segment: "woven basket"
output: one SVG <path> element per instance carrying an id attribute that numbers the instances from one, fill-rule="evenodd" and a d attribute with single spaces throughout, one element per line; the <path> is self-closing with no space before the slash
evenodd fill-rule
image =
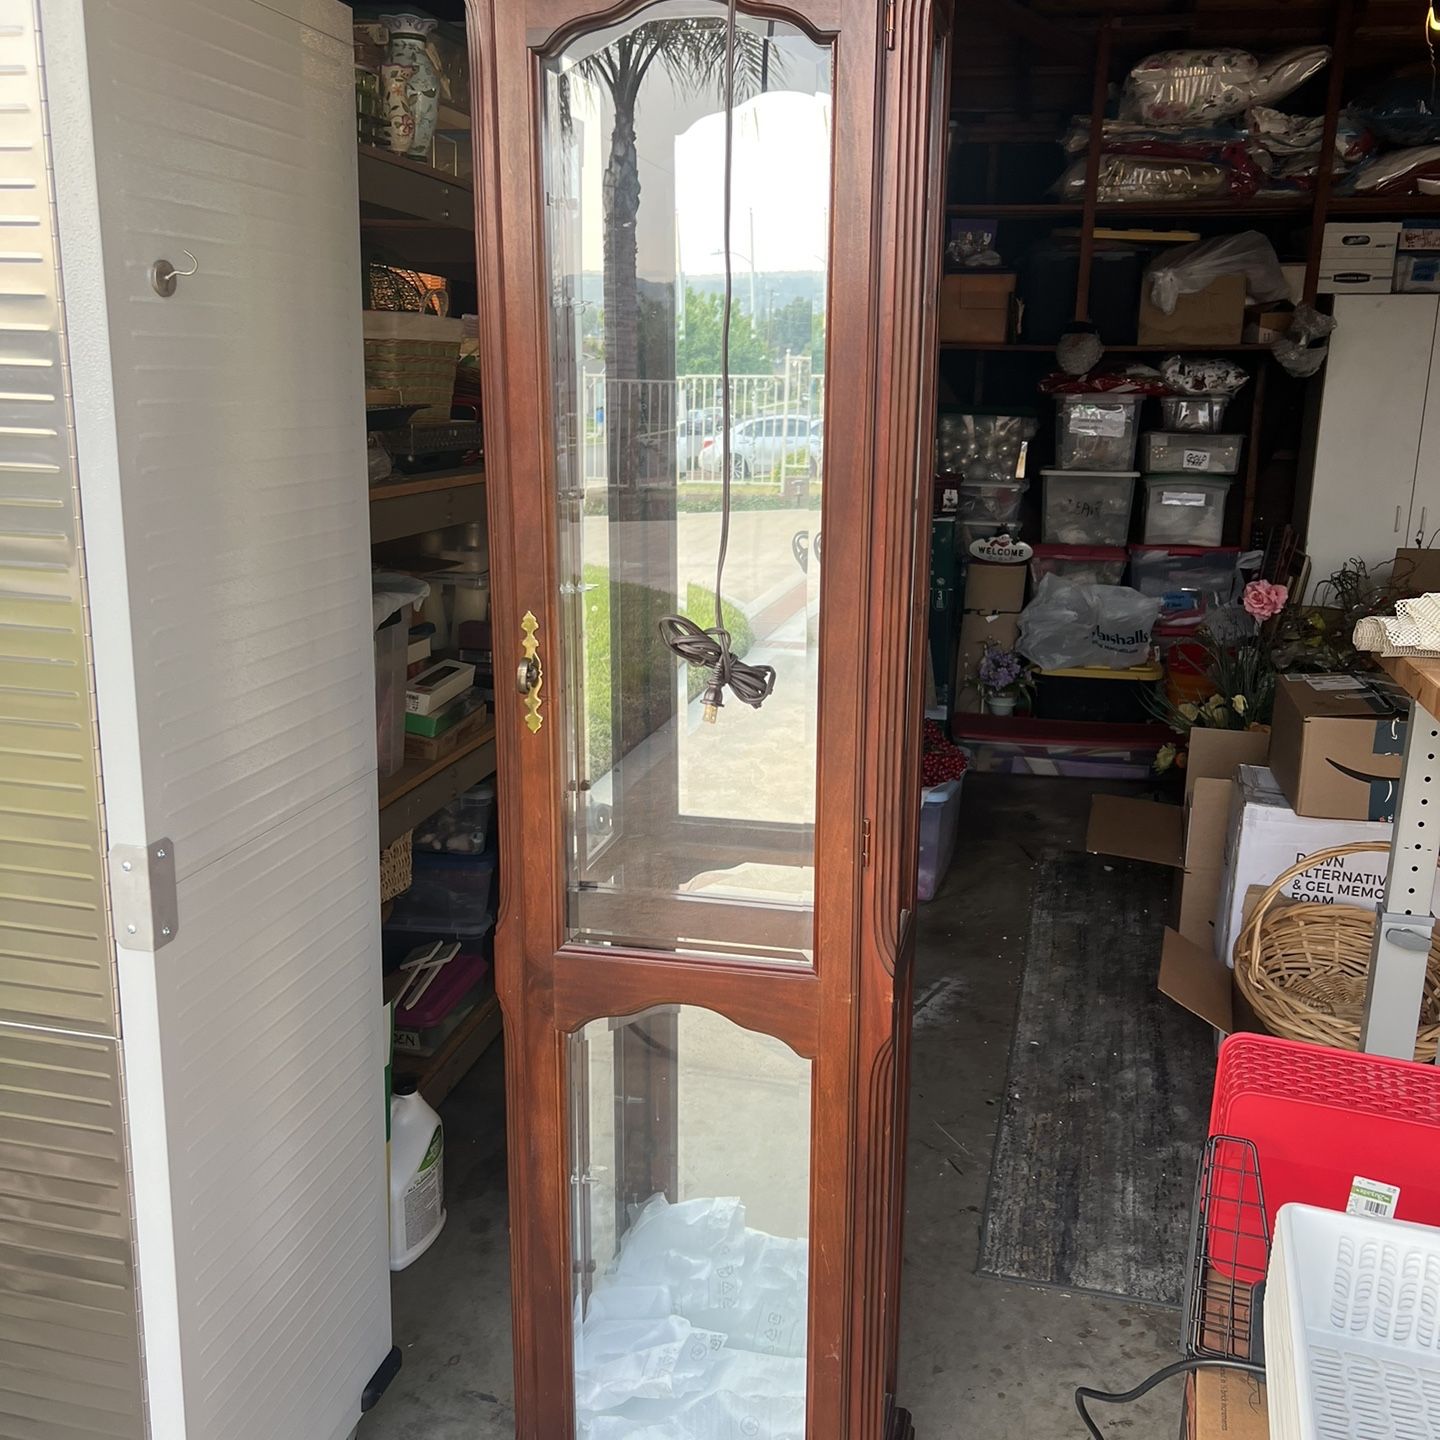
<path id="1" fill-rule="evenodd" d="M 380 896 L 382 903 L 389 901 L 410 888 L 412 881 L 412 832 L 406 832 L 380 852 Z"/>
<path id="2" fill-rule="evenodd" d="M 450 420 L 464 322 L 422 313 L 366 311 L 364 317 L 364 364 L 366 388 L 399 391 L 402 404 L 419 404 L 423 408 L 412 418 L 416 421 Z"/>
<path id="3" fill-rule="evenodd" d="M 1366 842 L 1334 847 L 1307 856 L 1278 876 L 1261 897 L 1234 946 L 1235 983 L 1267 1029 L 1278 1037 L 1358 1050 L 1376 917 L 1374 911 L 1356 906 L 1293 902 L 1271 909 L 1287 884 L 1314 866 L 1353 854 L 1389 852 L 1387 842 Z M 1438 930 L 1429 955 L 1415 1050 L 1416 1061 L 1434 1062 L 1440 1036 L 1440 934 Z"/>

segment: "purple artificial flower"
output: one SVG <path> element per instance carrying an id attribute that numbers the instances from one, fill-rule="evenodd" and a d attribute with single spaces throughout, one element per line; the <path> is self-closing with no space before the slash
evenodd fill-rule
<path id="1" fill-rule="evenodd" d="M 979 663 L 978 676 L 981 685 L 987 690 L 1000 693 L 1018 685 L 1025 675 L 1025 662 L 1016 652 L 989 645 Z"/>

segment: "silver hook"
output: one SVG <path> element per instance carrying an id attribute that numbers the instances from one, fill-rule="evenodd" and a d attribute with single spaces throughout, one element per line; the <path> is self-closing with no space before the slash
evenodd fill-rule
<path id="1" fill-rule="evenodd" d="M 158 259 L 151 265 L 150 276 L 152 287 L 163 298 L 168 298 L 176 292 L 178 278 L 192 276 L 198 272 L 198 259 L 186 248 L 182 252 L 190 262 L 190 268 L 185 270 L 177 270 L 168 259 Z"/>

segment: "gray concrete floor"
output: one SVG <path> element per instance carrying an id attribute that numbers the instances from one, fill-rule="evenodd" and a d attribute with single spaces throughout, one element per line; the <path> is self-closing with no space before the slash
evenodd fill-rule
<path id="1" fill-rule="evenodd" d="M 1034 861 L 1042 851 L 1081 848 L 1092 786 L 1077 781 L 968 776 L 959 853 L 939 895 L 920 913 L 899 1399 L 914 1415 L 919 1440 L 1025 1435 L 1026 1440 L 1059 1440 L 1082 1433 L 1071 1397 L 1077 1383 L 1125 1389 L 1177 1354 L 1178 1313 L 996 1280 L 975 1273 L 990 1161 L 1005 1079 L 1024 948 Z M 394 1335 L 405 1356 L 402 1372 L 359 1431 L 359 1440 L 511 1440 L 513 1424 L 503 1125 L 503 1066 L 497 1045 L 445 1103 L 448 1224 L 432 1251 L 394 1280 Z M 1101 1415 L 1109 1433 L 1119 1437 L 1171 1437 L 1178 1429 L 1178 1382 L 1139 1405 Z"/>

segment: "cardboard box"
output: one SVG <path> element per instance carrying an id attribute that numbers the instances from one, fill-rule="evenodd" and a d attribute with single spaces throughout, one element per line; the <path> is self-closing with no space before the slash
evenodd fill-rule
<path id="1" fill-rule="evenodd" d="M 1299 816 L 1346 820 L 1393 820 L 1397 800 L 1409 706 L 1405 697 L 1380 676 L 1374 679 L 1343 674 L 1282 676 L 1276 688 L 1269 764 L 1282 793 Z"/>
<path id="2" fill-rule="evenodd" d="M 1289 806 L 1270 769 L 1246 765 L 1239 770 L 1226 834 L 1224 854 L 1224 887 L 1215 916 L 1216 957 L 1230 964 L 1234 945 L 1243 927 L 1247 892 L 1254 886 L 1267 887 L 1284 871 L 1306 855 L 1336 846 L 1370 842 L 1389 843 L 1392 827 L 1388 822 L 1328 819 L 1300 816 Z M 1283 892 L 1298 902 L 1351 905 L 1371 909 L 1382 896 L 1389 852 L 1379 851 L 1351 855 L 1327 862 L 1296 877 Z"/>
<path id="3" fill-rule="evenodd" d="M 1015 273 L 992 270 L 979 270 L 942 276 L 939 310 L 939 338 L 943 342 L 1004 343 L 1009 337 L 1013 299 L 1017 278 Z"/>
<path id="4" fill-rule="evenodd" d="M 1164 346 L 1172 344 L 1235 345 L 1241 343 L 1246 297 L 1245 277 L 1239 273 L 1220 276 L 1202 291 L 1180 296 L 1173 314 L 1165 315 L 1151 300 L 1148 281 L 1142 288 L 1138 333 L 1139 344 Z"/>
<path id="5" fill-rule="evenodd" d="M 1225 1368 L 1208 1368 L 1193 1373 L 1187 1380 L 1185 1440 L 1269 1440 L 1268 1403 L 1263 1382 L 1247 1372 Z"/>
<path id="6" fill-rule="evenodd" d="M 1317 280 L 1317 294 L 1387 294 L 1392 292 L 1394 276 L 1392 264 L 1355 265 L 1327 267 L 1323 263 Z"/>
<path id="7" fill-rule="evenodd" d="M 1398 254 L 1393 277 L 1393 288 L 1396 293 L 1409 294 L 1423 294 L 1440 292 L 1440 254 Z"/>
<path id="8" fill-rule="evenodd" d="M 1244 332 L 1245 344 L 1272 344 L 1287 333 L 1295 319 L 1293 310 L 1263 309 L 1247 321 Z"/>
<path id="9" fill-rule="evenodd" d="M 1164 865 L 1176 871 L 1177 883 L 1172 905 L 1173 930 L 1209 953 L 1215 951 L 1214 921 L 1223 880 L 1223 853 L 1234 775 L 1240 765 L 1265 755 L 1269 739 L 1267 732 L 1196 729 L 1191 733 L 1183 807 L 1126 797 L 1096 796 L 1092 803 L 1085 848 L 1092 852 Z"/>
<path id="10" fill-rule="evenodd" d="M 977 715 L 984 706 L 978 688 L 978 666 L 988 642 L 1003 648 L 1013 648 L 1018 640 L 1019 613 L 1024 605 L 1027 571 L 1024 565 L 1005 565 L 971 562 L 966 566 L 963 583 L 953 712 Z"/>
<path id="11" fill-rule="evenodd" d="M 1440 591 L 1440 549 L 1403 548 L 1397 550 L 1392 573 L 1396 582 L 1405 593 L 1420 594 Z"/>

